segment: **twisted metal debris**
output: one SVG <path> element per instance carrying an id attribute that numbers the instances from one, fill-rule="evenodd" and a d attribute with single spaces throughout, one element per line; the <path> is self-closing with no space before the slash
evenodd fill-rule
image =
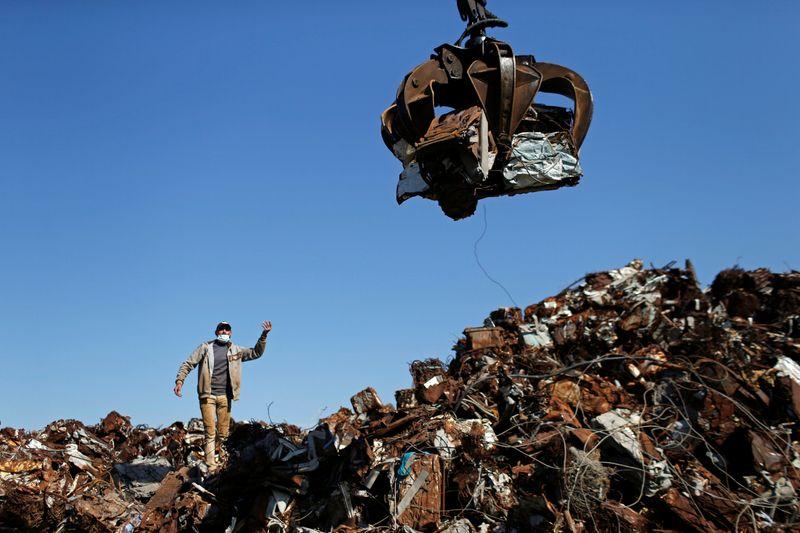
<path id="1" fill-rule="evenodd" d="M 0 528 L 63 531 L 433 531 L 446 532 L 581 531 L 604 530 L 786 531 L 800 528 L 798 416 L 800 412 L 800 274 L 732 269 L 721 272 L 707 291 L 700 288 L 691 266 L 644 269 L 639 261 L 622 268 L 586 276 L 582 283 L 523 310 L 509 307 L 492 312 L 483 327 L 466 329 L 448 366 L 433 358 L 411 364 L 413 387 L 396 392 L 396 406 L 385 404 L 371 388 L 352 397 L 352 410 L 344 408 L 322 420 L 313 431 L 261 422 L 236 423 L 225 450 L 222 470 L 210 475 L 201 460 L 202 431 L 197 421 L 157 429 L 134 426 L 114 412 L 91 428 L 76 421 L 56 421 L 37 433 L 7 428 L 0 430 Z"/>

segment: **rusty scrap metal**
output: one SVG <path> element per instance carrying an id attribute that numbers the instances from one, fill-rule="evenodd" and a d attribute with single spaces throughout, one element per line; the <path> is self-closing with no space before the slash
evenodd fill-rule
<path id="1" fill-rule="evenodd" d="M 721 272 L 707 291 L 700 287 L 691 266 L 645 269 L 639 260 L 618 269 L 587 275 L 581 283 L 525 309 L 507 308 L 492 312 L 481 328 L 466 328 L 449 365 L 432 358 L 411 363 L 412 387 L 397 392 L 398 406 L 382 402 L 372 387 L 352 396 L 353 411 L 344 407 L 321 420 L 313 430 L 253 421 L 234 424 L 220 470 L 211 474 L 202 462 L 202 424 L 195 420 L 159 429 L 135 426 L 115 411 L 92 427 L 73 420 L 57 420 L 39 431 L 0 428 L 0 530 L 163 531 L 413 531 L 461 533 L 483 531 L 796 530 L 800 519 L 800 407 L 800 274 L 732 269 Z"/>

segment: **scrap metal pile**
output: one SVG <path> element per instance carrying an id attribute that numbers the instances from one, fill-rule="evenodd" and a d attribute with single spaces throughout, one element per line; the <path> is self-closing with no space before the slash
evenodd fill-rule
<path id="1" fill-rule="evenodd" d="M 308 432 L 287 424 L 235 423 L 220 470 L 209 474 L 201 461 L 199 424 L 174 424 L 165 429 L 137 428 L 115 413 L 91 428 L 74 421 L 58 421 L 35 433 L 5 428 L 0 435 L 0 523 L 7 529 L 110 531 L 350 531 L 364 529 L 392 531 L 643 531 L 654 529 L 712 531 L 753 530 L 786 531 L 800 528 L 800 445 L 797 441 L 800 392 L 800 274 L 732 269 L 721 272 L 707 291 L 700 288 L 691 266 L 644 269 L 639 261 L 620 269 L 588 275 L 581 283 L 526 309 L 506 308 L 492 312 L 483 327 L 467 329 L 448 365 L 434 359 L 412 363 L 413 387 L 396 392 L 396 407 L 382 402 L 372 388 L 352 396 L 352 410 L 342 408 Z"/>

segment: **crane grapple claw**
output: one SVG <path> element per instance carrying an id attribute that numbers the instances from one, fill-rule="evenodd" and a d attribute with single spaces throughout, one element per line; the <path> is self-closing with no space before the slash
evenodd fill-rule
<path id="1" fill-rule="evenodd" d="M 591 122 L 593 107 L 592 95 L 586 82 L 578 73 L 560 65 L 538 62 L 531 55 L 516 56 L 508 43 L 486 36 L 487 27 L 504 27 L 506 23 L 485 10 L 486 0 L 457 0 L 462 19 L 469 24 L 456 45 L 446 44 L 437 47 L 429 60 L 417 66 L 403 79 L 395 100 L 381 115 L 381 133 L 385 144 L 404 165 L 396 191 L 398 204 L 414 196 L 437 200 L 446 215 L 456 220 L 470 216 L 482 198 L 525 193 L 576 185 L 582 174 L 578 154 Z M 573 102 L 572 109 L 536 103 L 538 93 L 553 93 L 569 98 Z M 469 41 L 463 47 L 458 44 L 467 36 Z M 437 109 L 450 108 L 447 112 L 437 114 Z"/>

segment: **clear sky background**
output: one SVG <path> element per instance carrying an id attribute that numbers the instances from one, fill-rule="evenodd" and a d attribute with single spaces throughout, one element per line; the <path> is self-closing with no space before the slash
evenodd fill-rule
<path id="1" fill-rule="evenodd" d="M 473 245 L 483 228 L 482 215 L 453 223 L 431 202 L 416 198 L 398 207 L 393 196 L 400 167 L 379 136 L 379 113 L 390 103 L 405 72 L 426 59 L 436 45 L 456 40 L 463 27 L 452 0 L 304 2 L 33 1 L 0 2 L 0 317 L 5 337 L 0 343 L 0 425 L 38 427 L 60 417 L 95 422 L 113 408 L 133 417 L 133 422 L 157 425 L 198 415 L 194 372 L 180 400 L 170 392 L 178 365 L 223 319 L 232 322 L 237 343 L 254 344 L 264 318 L 275 324 L 264 358 L 245 365 L 241 401 L 234 406 L 233 417 L 266 419 L 270 401 L 272 418 L 307 426 L 366 386 L 374 386 L 386 402 L 410 382 L 406 364 L 419 357 L 446 357 L 465 326 L 478 325 L 492 309 L 511 304 L 504 293 L 484 277 L 473 258 Z M 520 52 L 573 68 L 587 78 L 595 97 L 595 117 L 581 155 L 586 176 L 577 188 L 485 201 L 489 230 L 478 247 L 482 262 L 523 307 L 555 293 L 587 272 L 618 267 L 637 257 L 657 265 L 691 257 L 706 284 L 725 266 L 800 268 L 798 50 L 800 3 L 793 0 L 672 2 L 491 0 L 488 7 L 510 22 L 510 28 L 493 32 Z"/>

